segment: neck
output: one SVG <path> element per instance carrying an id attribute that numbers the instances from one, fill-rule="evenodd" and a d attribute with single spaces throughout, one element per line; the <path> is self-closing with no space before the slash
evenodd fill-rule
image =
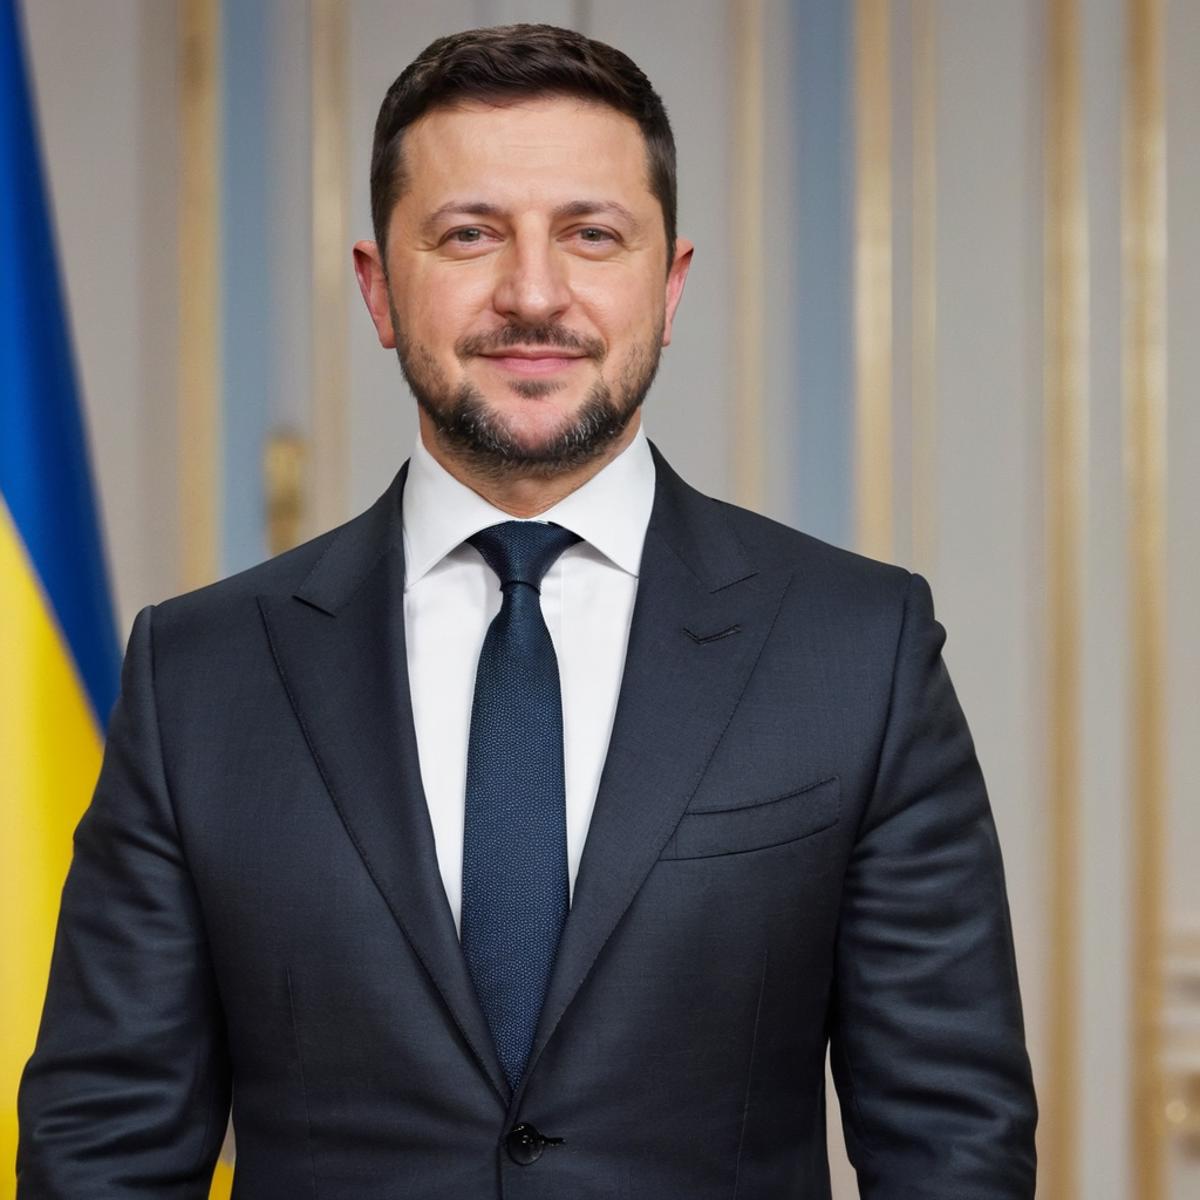
<path id="1" fill-rule="evenodd" d="M 456 479 L 494 506 L 514 517 L 527 518 L 538 516 L 579 488 L 619 455 L 632 441 L 640 425 L 640 412 L 635 412 L 621 434 L 598 455 L 582 466 L 553 475 L 523 475 L 518 473 L 496 476 L 482 471 L 456 453 L 440 436 L 426 414 L 421 410 L 419 415 L 421 440 L 433 458 Z"/>

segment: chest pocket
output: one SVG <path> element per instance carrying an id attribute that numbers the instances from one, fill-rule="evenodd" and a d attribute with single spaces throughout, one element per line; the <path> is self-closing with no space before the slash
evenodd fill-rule
<path id="1" fill-rule="evenodd" d="M 664 860 L 690 859 L 742 853 L 784 844 L 804 838 L 836 825 L 839 817 L 840 801 L 839 779 L 834 776 L 769 801 L 729 808 L 690 810 L 684 814 L 660 857 Z"/>

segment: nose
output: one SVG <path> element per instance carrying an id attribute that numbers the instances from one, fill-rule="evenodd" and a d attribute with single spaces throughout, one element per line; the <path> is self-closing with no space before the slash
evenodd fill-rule
<path id="1" fill-rule="evenodd" d="M 502 253 L 493 303 L 498 313 L 513 322 L 531 325 L 543 324 L 557 319 L 571 306 L 571 295 L 564 256 L 558 252 L 548 231 L 528 228 L 514 235 L 511 243 Z"/>

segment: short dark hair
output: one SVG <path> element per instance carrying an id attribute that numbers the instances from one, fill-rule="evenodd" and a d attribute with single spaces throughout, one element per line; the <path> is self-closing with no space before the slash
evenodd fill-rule
<path id="1" fill-rule="evenodd" d="M 677 195 L 675 142 L 663 102 L 641 69 L 623 52 L 571 30 L 543 24 L 517 24 L 462 32 L 435 40 L 393 82 L 382 103 L 375 127 L 370 180 L 372 218 L 376 242 L 385 254 L 389 219 L 405 184 L 402 145 L 403 131 L 428 111 L 465 100 L 492 100 L 522 96 L 567 95 L 604 104 L 634 119 L 645 139 L 650 189 L 662 207 L 669 268 L 674 255 Z"/>

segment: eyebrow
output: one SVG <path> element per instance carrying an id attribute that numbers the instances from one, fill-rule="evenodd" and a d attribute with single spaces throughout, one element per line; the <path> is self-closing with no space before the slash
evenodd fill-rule
<path id="1" fill-rule="evenodd" d="M 628 208 L 616 201 L 580 199 L 559 205 L 552 212 L 552 219 L 558 220 L 604 214 L 608 214 L 620 218 L 638 231 L 642 225 Z M 426 218 L 421 225 L 422 234 L 430 235 L 445 217 L 452 215 L 491 217 L 504 217 L 508 215 L 505 208 L 485 201 L 452 201 L 441 206 Z"/>

